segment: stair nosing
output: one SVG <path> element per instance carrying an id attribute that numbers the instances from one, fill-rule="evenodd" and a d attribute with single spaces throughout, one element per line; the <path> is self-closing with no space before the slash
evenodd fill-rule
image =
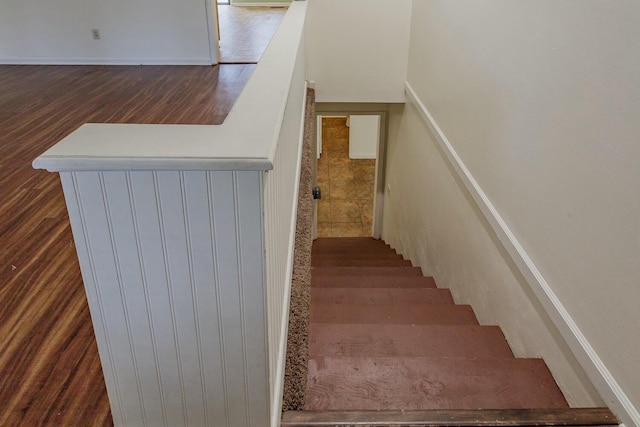
<path id="1" fill-rule="evenodd" d="M 288 411 L 283 413 L 281 426 L 286 427 L 304 427 L 308 426 L 325 427 L 338 427 L 364 425 L 385 427 L 390 426 L 459 426 L 463 427 L 474 426 L 494 426 L 499 421 L 501 426 L 534 426 L 538 425 L 589 426 L 619 425 L 619 421 L 607 407 L 595 407 L 593 408 L 575 408 L 507 409 L 455 410 L 415 410 L 393 411 L 386 410 L 376 411 Z M 558 418 L 553 422 L 550 417 Z"/>

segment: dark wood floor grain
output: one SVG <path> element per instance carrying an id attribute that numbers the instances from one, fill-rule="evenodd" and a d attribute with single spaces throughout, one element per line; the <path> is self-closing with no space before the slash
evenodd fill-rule
<path id="1" fill-rule="evenodd" d="M 181 66 L 0 66 L 0 426 L 110 426 L 112 420 L 94 335 L 58 175 L 31 168 L 33 159 L 84 123 L 141 123 L 220 124 L 225 118 L 254 68 L 254 65 L 226 65 L 215 67 Z"/>

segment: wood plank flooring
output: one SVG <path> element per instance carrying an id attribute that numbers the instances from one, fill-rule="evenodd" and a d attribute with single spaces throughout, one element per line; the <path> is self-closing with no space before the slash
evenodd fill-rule
<path id="1" fill-rule="evenodd" d="M 142 123 L 221 124 L 253 71 L 254 65 L 225 65 L 216 67 L 186 66 L 0 66 L 0 426 L 111 426 L 112 420 L 94 335 L 58 175 L 31 168 L 33 159 L 84 123 Z"/>
<path id="2" fill-rule="evenodd" d="M 239 63 L 254 63 L 258 62 L 287 12 L 288 7 L 244 7 L 225 5 L 219 5 L 218 9 L 220 29 L 220 62 L 228 64 Z"/>

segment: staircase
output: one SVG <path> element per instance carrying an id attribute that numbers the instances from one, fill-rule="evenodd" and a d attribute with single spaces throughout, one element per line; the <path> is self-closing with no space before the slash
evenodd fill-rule
<path id="1" fill-rule="evenodd" d="M 570 409 L 543 360 L 515 358 L 499 327 L 479 325 L 471 306 L 455 304 L 449 290 L 437 288 L 432 277 L 423 277 L 420 268 L 414 267 L 383 242 L 368 238 L 325 238 L 314 241 L 312 252 L 312 276 L 309 342 L 309 364 L 305 410 L 286 412 L 282 420 L 282 426 L 328 426 L 373 425 L 378 426 L 461 425 L 614 425 L 618 422 L 607 408 Z"/>

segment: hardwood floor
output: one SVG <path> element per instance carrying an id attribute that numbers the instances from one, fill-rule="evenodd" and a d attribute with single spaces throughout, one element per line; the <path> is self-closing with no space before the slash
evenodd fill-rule
<path id="1" fill-rule="evenodd" d="M 254 65 L 226 65 L 215 67 L 183 66 L 0 66 L 0 426 L 106 426 L 113 425 L 94 335 L 58 175 L 31 168 L 33 159 L 84 123 L 142 123 L 221 124 L 253 71 Z"/>
<path id="2" fill-rule="evenodd" d="M 255 63 L 259 60 L 285 15 L 288 7 L 244 7 L 224 5 L 218 5 L 220 32 L 220 57 L 221 63 Z"/>

